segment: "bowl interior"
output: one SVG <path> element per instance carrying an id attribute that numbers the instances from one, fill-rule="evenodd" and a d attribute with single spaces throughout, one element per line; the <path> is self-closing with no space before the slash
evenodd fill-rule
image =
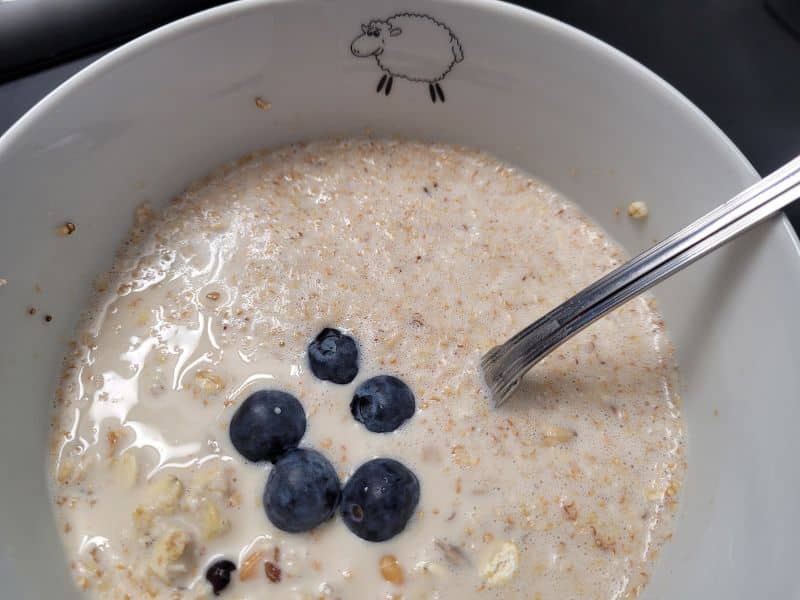
<path id="1" fill-rule="evenodd" d="M 373 58 L 357 58 L 349 49 L 363 22 L 401 12 L 391 0 L 332 2 L 301 0 L 290 2 L 241 2 L 210 11 L 145 36 L 90 67 L 41 103 L 0 141 L 0 179 L 4 185 L 0 223 L 0 275 L 10 282 L 0 290 L 0 397 L 5 417 L 0 421 L 0 575 L 9 598 L 74 597 L 50 510 L 43 468 L 53 388 L 66 341 L 88 296 L 93 277 L 106 270 L 137 205 L 146 199 L 158 205 L 214 166 L 253 149 L 323 136 L 366 132 L 456 142 L 485 149 L 540 176 L 573 199 L 633 253 L 677 229 L 756 179 L 753 171 L 727 139 L 687 101 L 640 66 L 597 41 L 552 20 L 506 5 L 484 1 L 408 1 L 402 10 L 427 14 L 447 24 L 458 36 L 464 57 L 440 83 L 447 101 L 431 102 L 427 85 L 397 79 L 390 96 L 375 91 L 381 74 Z M 800 590 L 789 563 L 800 551 L 800 526 L 794 508 L 800 477 L 791 459 L 799 448 L 792 430 L 800 415 L 800 378 L 791 358 L 800 327 L 790 311 L 800 293 L 800 265 L 796 241 L 784 220 L 776 219 L 660 286 L 655 290 L 679 354 L 690 438 L 689 476 L 681 496 L 681 517 L 674 540 L 666 549 L 645 597 L 705 598 L 794 597 Z M 634 200 L 646 200 L 652 216 L 636 223 L 614 212 Z M 24 314 L 31 304 L 55 316 L 52 324 Z M 77 224 L 76 235 L 61 238 L 53 231 L 66 220 Z M 255 105 L 256 96 L 272 104 L 268 112 Z"/>

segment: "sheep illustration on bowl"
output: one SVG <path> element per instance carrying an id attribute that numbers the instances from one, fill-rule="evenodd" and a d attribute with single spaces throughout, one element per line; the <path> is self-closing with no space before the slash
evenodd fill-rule
<path id="1" fill-rule="evenodd" d="M 445 95 L 440 83 L 457 63 L 461 62 L 464 56 L 460 41 L 448 26 L 427 15 L 411 13 L 398 13 L 384 20 L 373 20 L 361 25 L 361 34 L 351 42 L 351 53 L 357 57 L 373 57 L 383 73 L 376 90 L 388 96 L 392 90 L 394 79 L 399 78 L 414 82 L 427 83 L 431 102 L 445 102 Z"/>

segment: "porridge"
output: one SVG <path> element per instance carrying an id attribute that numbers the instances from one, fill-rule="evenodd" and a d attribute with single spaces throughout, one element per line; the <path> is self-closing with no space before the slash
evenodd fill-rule
<path id="1" fill-rule="evenodd" d="M 684 469 L 684 426 L 679 413 L 672 350 L 652 297 L 639 297 L 576 336 L 530 372 L 513 399 L 491 412 L 477 370 L 480 355 L 624 260 L 624 252 L 567 200 L 533 178 L 474 150 L 396 140 L 346 139 L 303 144 L 247 156 L 193 185 L 157 217 L 144 205 L 111 273 L 97 282 L 97 296 L 74 341 L 56 397 L 51 473 L 55 510 L 76 582 L 91 598 L 339 598 L 344 599 L 503 598 L 546 599 L 635 597 L 645 584 L 660 548 L 669 539 Z"/>

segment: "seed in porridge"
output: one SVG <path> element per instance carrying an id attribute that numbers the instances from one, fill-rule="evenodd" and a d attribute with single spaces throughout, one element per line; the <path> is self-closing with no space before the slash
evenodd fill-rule
<path id="1" fill-rule="evenodd" d="M 401 463 L 392 459 L 381 458 L 368 461 L 359 467 L 347 482 L 343 490 L 341 513 L 347 527 L 357 536 L 368 541 L 379 542 L 390 539 L 405 529 L 406 525 L 416 509 L 420 495 L 420 488 L 417 476 Z"/>
<path id="2" fill-rule="evenodd" d="M 401 585 L 404 581 L 404 572 L 397 559 L 394 555 L 383 555 L 380 559 L 379 565 L 382 577 L 387 581 L 396 585 Z"/>
<path id="3" fill-rule="evenodd" d="M 463 444 L 456 444 L 451 449 L 451 456 L 456 464 L 463 467 L 470 467 L 477 466 L 480 462 L 480 457 L 471 455 L 467 449 Z"/>
<path id="4" fill-rule="evenodd" d="M 241 567 L 239 573 L 239 581 L 247 581 L 251 579 L 256 575 L 258 566 L 264 558 L 262 550 L 256 550 L 249 553 L 244 559 L 241 564 Z"/>
<path id="5" fill-rule="evenodd" d="M 413 416 L 415 411 L 415 400 L 413 392 L 404 382 L 395 377 L 387 375 L 380 375 L 367 380 L 360 384 L 356 390 L 350 405 L 351 412 L 354 418 L 361 423 L 370 431 L 378 433 L 386 433 L 394 431 L 405 421 Z"/>
<path id="6" fill-rule="evenodd" d="M 572 501 L 562 503 L 562 508 L 568 520 L 573 521 L 577 520 L 578 513 L 576 503 Z"/>
<path id="7" fill-rule="evenodd" d="M 237 410 L 231 420 L 229 430 L 231 442 L 242 456 L 253 462 L 266 461 L 274 462 L 288 450 L 297 447 L 306 430 L 306 417 L 303 407 L 295 397 L 288 393 L 276 390 L 260 390 L 250 395 Z"/>
<path id="8" fill-rule="evenodd" d="M 448 563 L 453 566 L 460 566 L 469 562 L 468 558 L 464 551 L 459 547 L 444 540 L 437 538 L 434 541 L 434 545 Z"/>
<path id="9" fill-rule="evenodd" d="M 324 328 L 308 346 L 308 354 L 311 370 L 317 378 L 339 384 L 351 383 L 358 373 L 358 348 L 354 339 L 336 329 L 330 328 Z"/>
<path id="10" fill-rule="evenodd" d="M 544 428 L 542 435 L 542 443 L 546 446 L 554 446 L 560 444 L 564 444 L 575 438 L 577 434 L 574 430 L 555 425 L 551 425 Z"/>
<path id="11" fill-rule="evenodd" d="M 281 581 L 282 573 L 281 568 L 275 563 L 268 560 L 265 564 L 265 573 L 270 582 L 274 583 L 278 583 Z"/>
<path id="12" fill-rule="evenodd" d="M 206 571 L 205 576 L 206 579 L 212 587 L 214 595 L 218 595 L 229 585 L 231 578 L 231 573 L 236 570 L 236 566 L 232 561 L 225 559 L 220 559 L 211 564 Z"/>
<path id="13" fill-rule="evenodd" d="M 616 550 L 616 540 L 610 535 L 605 535 L 597 531 L 596 527 L 590 525 L 590 529 L 595 542 L 595 545 L 602 550 L 614 553 Z"/>
<path id="14" fill-rule="evenodd" d="M 335 470 L 328 460 L 318 452 L 303 448 L 297 448 L 288 452 L 277 461 L 269 475 L 263 496 L 263 504 L 268 517 L 275 527 L 290 533 L 309 531 L 333 517 L 341 496 L 341 489 L 339 480 Z"/>

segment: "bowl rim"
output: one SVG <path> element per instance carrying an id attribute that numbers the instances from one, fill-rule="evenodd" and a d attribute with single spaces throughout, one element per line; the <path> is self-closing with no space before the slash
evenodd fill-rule
<path id="1" fill-rule="evenodd" d="M 115 65 L 129 59 L 153 45 L 187 33 L 194 29 L 209 25 L 215 21 L 234 17 L 246 12 L 268 6 L 293 3 L 298 0 L 236 0 L 229 3 L 201 11 L 161 26 L 115 48 L 72 75 L 27 110 L 0 138 L 0 156 L 32 125 L 39 116 L 54 106 L 74 89 L 112 69 Z M 606 56 L 651 85 L 663 91 L 690 113 L 701 125 L 713 131 L 727 149 L 752 177 L 761 177 L 745 156 L 723 131 L 700 109 L 673 86 L 649 69 L 622 51 L 580 29 L 538 12 L 501 0 L 436 0 L 440 4 L 454 6 L 471 6 L 483 10 L 504 12 L 513 17 L 545 27 L 568 36 L 577 43 Z"/>
<path id="2" fill-rule="evenodd" d="M 166 24 L 131 40 L 112 50 L 83 68 L 63 82 L 27 110 L 0 138 L 0 159 L 35 123 L 38 118 L 59 104 L 60 100 L 82 85 L 112 70 L 116 65 L 157 44 L 212 24 L 217 21 L 235 17 L 250 11 L 276 5 L 293 3 L 298 0 L 236 0 L 229 3 L 207 9 Z M 456 8 L 467 6 L 490 12 L 498 12 L 569 37 L 572 41 L 588 50 L 602 55 L 645 83 L 668 97 L 698 126 L 713 134 L 732 159 L 750 179 L 760 179 L 760 175 L 742 152 L 711 118 L 672 85 L 645 66 L 620 50 L 592 35 L 573 26 L 533 10 L 502 0 L 435 0 L 440 4 Z M 786 235 L 784 239 L 800 261 L 800 237 L 782 211 L 777 217 Z"/>

